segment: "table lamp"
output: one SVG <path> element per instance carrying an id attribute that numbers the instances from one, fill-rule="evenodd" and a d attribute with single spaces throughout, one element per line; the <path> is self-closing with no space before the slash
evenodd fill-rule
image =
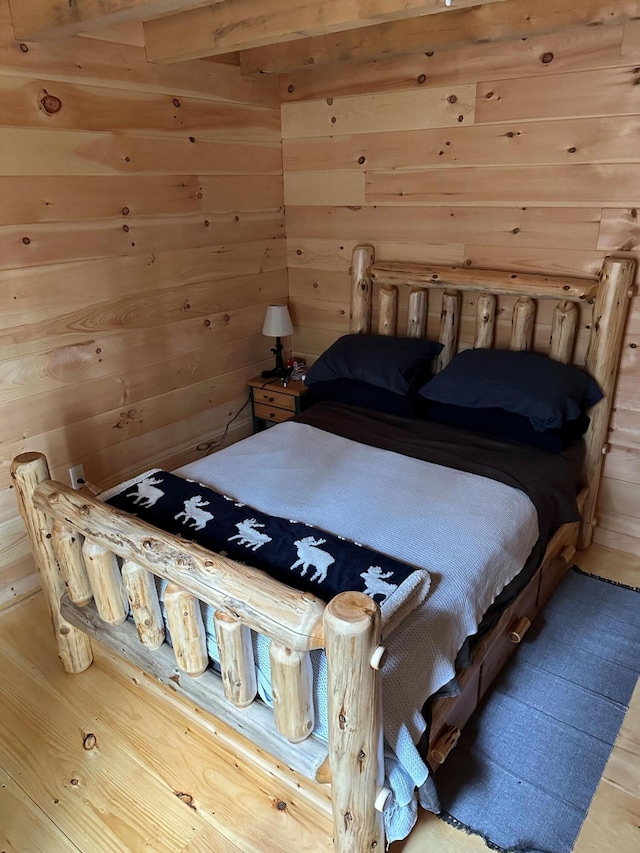
<path id="1" fill-rule="evenodd" d="M 284 379 L 287 375 L 287 371 L 284 366 L 282 354 L 282 337 L 288 336 L 293 334 L 293 327 L 287 305 L 283 304 L 277 304 L 268 306 L 262 330 L 263 335 L 276 338 L 276 342 L 275 347 L 270 350 L 275 354 L 275 369 L 262 372 L 262 377 L 267 378 L 277 378 Z"/>

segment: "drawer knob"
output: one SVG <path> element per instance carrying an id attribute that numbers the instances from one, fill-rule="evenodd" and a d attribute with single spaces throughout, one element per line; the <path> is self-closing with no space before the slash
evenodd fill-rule
<path id="1" fill-rule="evenodd" d="M 576 547 L 569 545 L 563 549 L 558 558 L 563 565 L 568 565 L 574 556 L 576 552 Z"/>
<path id="2" fill-rule="evenodd" d="M 433 747 L 430 752 L 430 757 L 435 764 L 443 764 L 449 754 L 456 745 L 461 733 L 460 729 L 454 726 L 450 726 L 445 729 Z"/>
<path id="3" fill-rule="evenodd" d="M 269 415 L 270 418 L 274 418 L 275 416 L 275 412 L 270 412 Z"/>
<path id="4" fill-rule="evenodd" d="M 271 402 L 275 401 L 274 400 L 274 397 L 270 396 L 272 397 L 268 397 L 268 401 Z"/>
<path id="5" fill-rule="evenodd" d="M 531 625 L 531 621 L 526 617 L 524 616 L 519 618 L 516 622 L 512 624 L 508 631 L 508 636 L 510 641 L 515 644 L 520 643 Z"/>

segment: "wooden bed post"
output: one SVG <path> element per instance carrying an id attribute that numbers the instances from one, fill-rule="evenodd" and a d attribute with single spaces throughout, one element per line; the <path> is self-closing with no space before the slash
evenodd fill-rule
<path id="1" fill-rule="evenodd" d="M 324 623 L 328 669 L 328 685 L 329 760 L 331 772 L 334 827 L 334 843 L 337 853 L 363 853 L 370 850 L 382 853 L 385 843 L 382 813 L 376 807 L 376 801 L 383 790 L 384 772 L 382 714 L 381 674 L 372 658 L 381 641 L 381 620 L 379 607 L 372 599 L 360 592 L 345 592 L 332 599 L 325 609 Z"/>
<path id="2" fill-rule="evenodd" d="M 369 273 L 369 269 L 374 260 L 374 250 L 372 245 L 358 245 L 353 249 L 351 272 L 352 279 L 351 300 L 350 333 L 367 334 L 371 332 L 372 299 L 372 283 Z"/>
<path id="3" fill-rule="evenodd" d="M 604 399 L 596 405 L 590 414 L 591 424 L 586 437 L 587 446 L 584 469 L 588 495 L 584 506 L 578 548 L 583 549 L 589 546 L 593 535 L 594 519 L 601 470 L 607 449 L 607 436 L 611 407 L 629 304 L 632 295 L 636 266 L 634 259 L 620 259 L 608 258 L 604 261 L 600 276 L 600 285 L 595 303 L 585 365 L 588 372 L 598 383 L 604 394 Z"/>
<path id="4" fill-rule="evenodd" d="M 25 453 L 15 458 L 11 467 L 11 475 L 15 483 L 19 509 L 27 529 L 34 559 L 52 619 L 59 657 L 66 671 L 72 673 L 81 672 L 91 665 L 93 658 L 89 637 L 63 619 L 60 610 L 60 600 L 66 589 L 54 551 L 52 533 L 53 519 L 34 506 L 32 498 L 34 490 L 42 481 L 51 479 L 46 459 L 42 453 Z"/>

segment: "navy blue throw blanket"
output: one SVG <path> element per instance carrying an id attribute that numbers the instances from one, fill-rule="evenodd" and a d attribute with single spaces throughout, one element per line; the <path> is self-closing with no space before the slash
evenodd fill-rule
<path id="1" fill-rule="evenodd" d="M 416 598 L 408 609 L 412 609 L 427 595 L 429 578 L 428 573 L 352 542 L 301 523 L 271 516 L 195 482 L 164 471 L 154 470 L 121 486 L 115 495 L 113 489 L 102 498 L 110 505 L 132 514 L 165 531 L 193 541 L 208 549 L 263 570 L 278 580 L 302 590 L 308 591 L 326 601 L 343 591 L 353 590 L 364 592 L 382 605 L 385 617 L 385 601 L 394 604 L 387 609 L 407 608 L 407 597 Z"/>

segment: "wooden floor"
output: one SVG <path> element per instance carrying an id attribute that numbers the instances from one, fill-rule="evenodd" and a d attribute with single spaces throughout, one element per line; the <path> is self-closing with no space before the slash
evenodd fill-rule
<path id="1" fill-rule="evenodd" d="M 140 672 L 96 648 L 96 664 L 82 675 L 65 675 L 56 659 L 42 596 L 37 595 L 0 615 L 0 853 L 107 853 L 152 853 L 232 853 L 314 853 L 331 850 L 328 798 L 315 787 L 276 781 L 253 746 L 242 750 L 230 747 L 224 728 L 174 697 L 168 700 L 163 688 L 147 680 Z M 579 853 L 632 853 L 640 848 L 640 689 L 636 689 L 631 706 L 575 849 Z M 487 850 L 481 840 L 451 828 L 424 812 L 408 841 L 391 846 L 392 853 L 443 853 Z M 638 586 L 640 559 L 595 546 L 575 559 L 584 569 Z"/>

